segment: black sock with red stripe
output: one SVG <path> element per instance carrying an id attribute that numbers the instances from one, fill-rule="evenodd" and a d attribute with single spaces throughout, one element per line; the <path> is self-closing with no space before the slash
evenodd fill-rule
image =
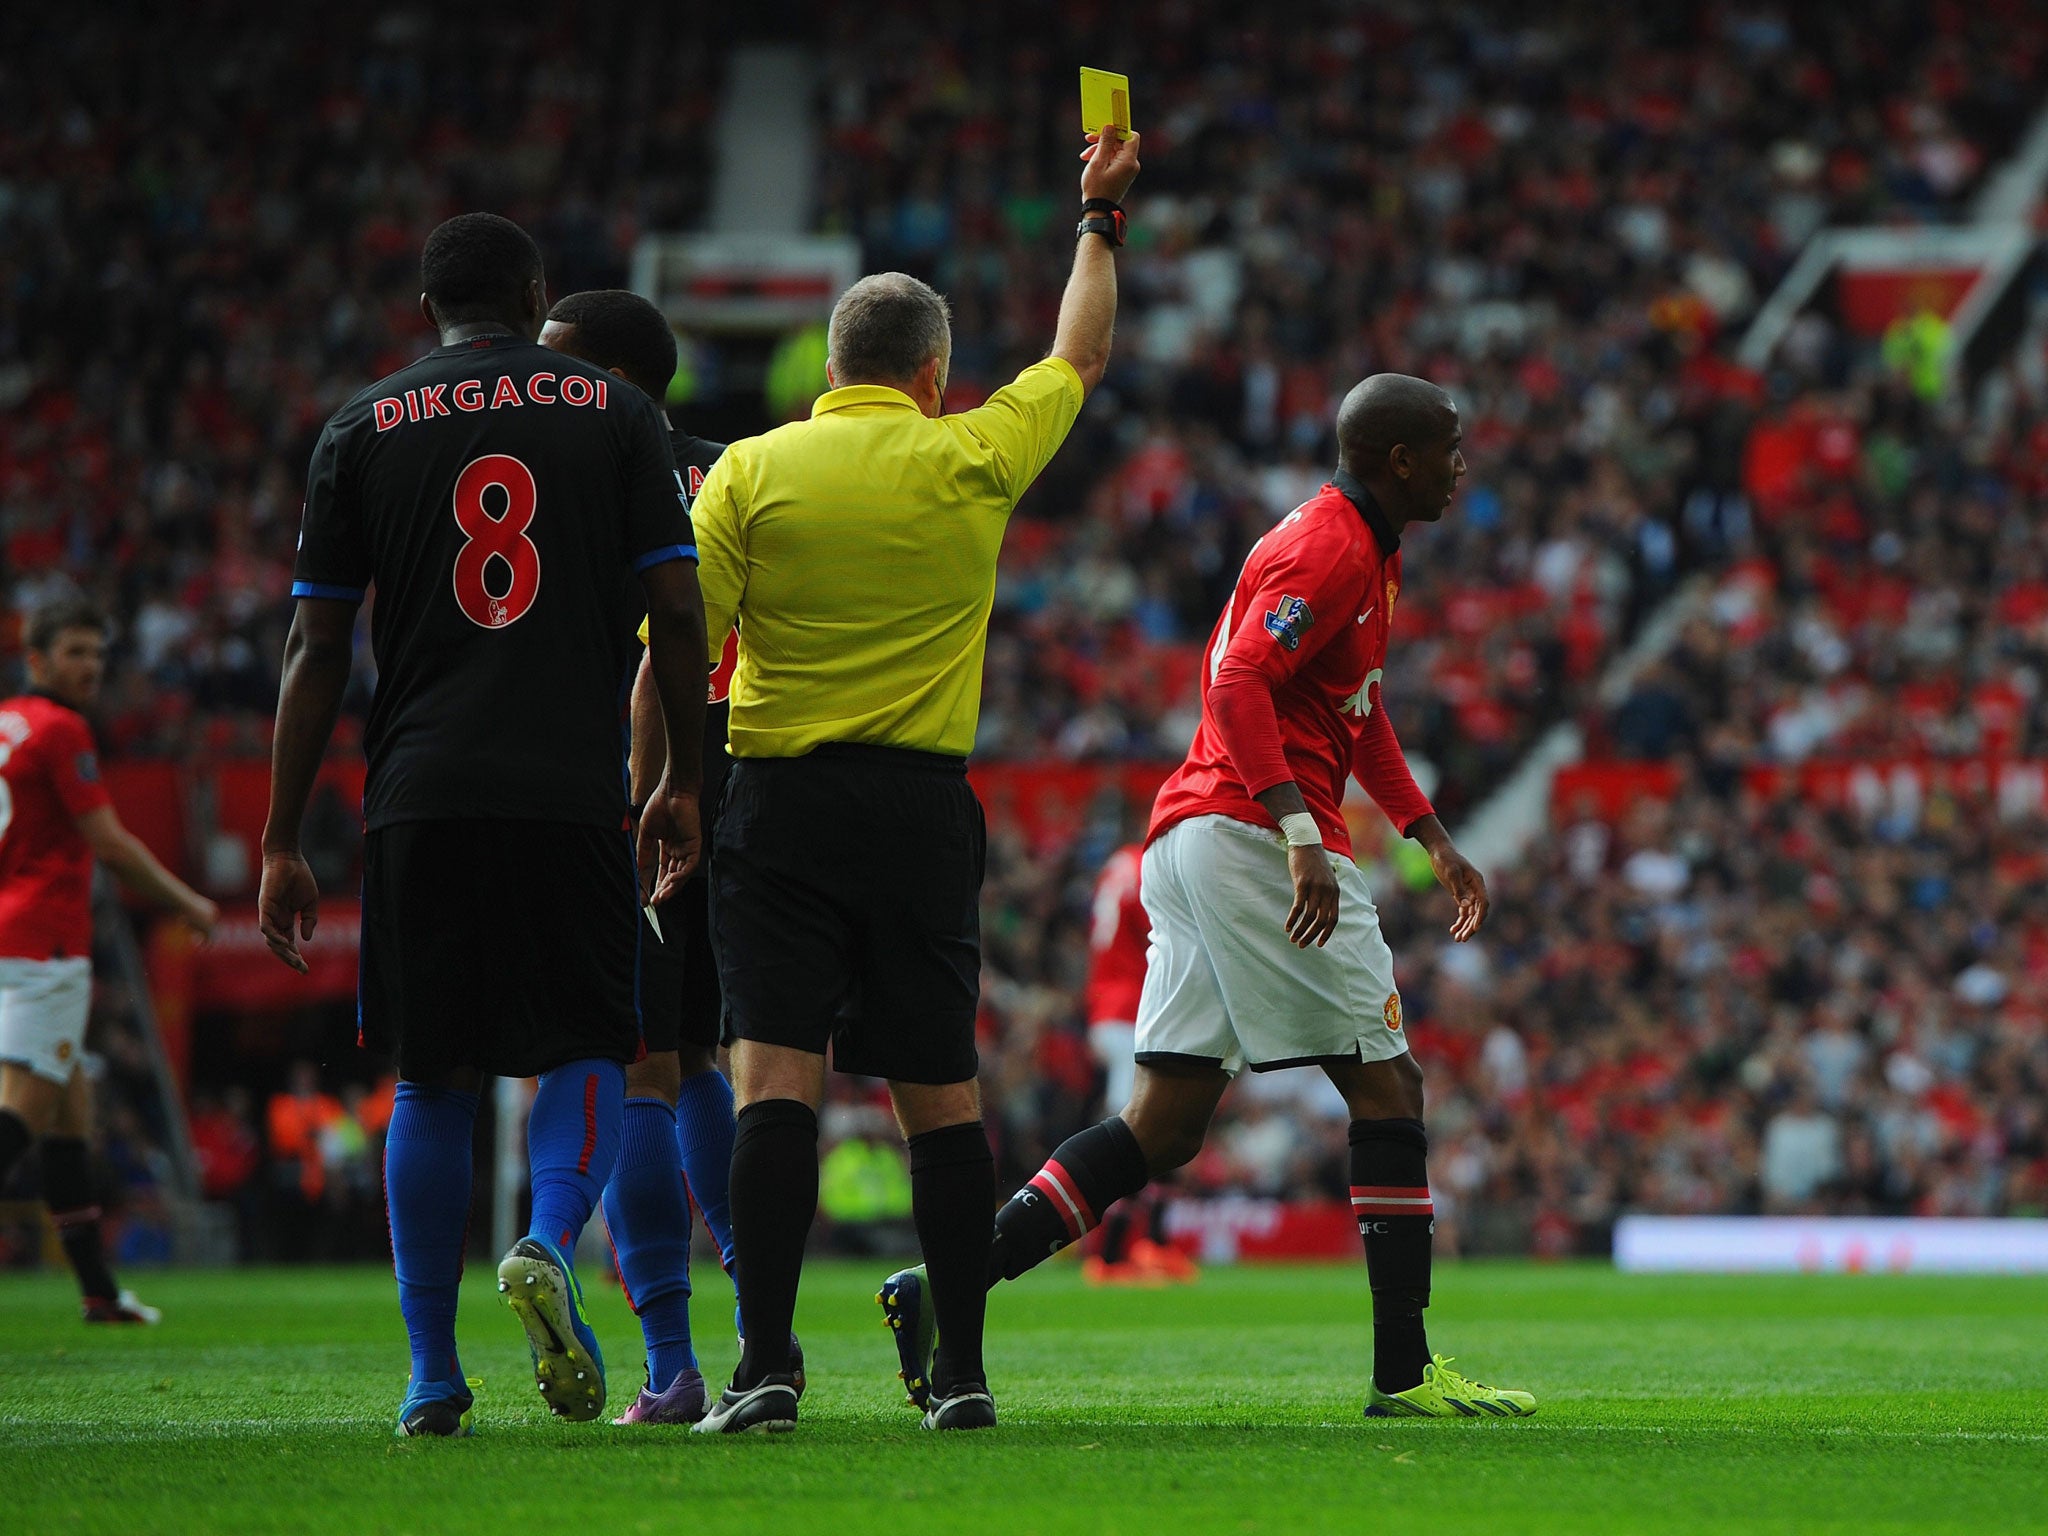
<path id="1" fill-rule="evenodd" d="M 1427 1138 L 1420 1119 L 1353 1120 L 1349 1126 L 1351 1198 L 1365 1250 L 1374 1312 L 1374 1384 L 1381 1392 L 1399 1392 L 1420 1384 L 1430 1357 L 1422 1314 L 1429 1300 L 1434 1219 L 1426 1172 Z"/>
<path id="2" fill-rule="evenodd" d="M 1134 1134 L 1120 1117 L 1113 1116 L 1065 1140 L 1028 1184 L 1016 1192 L 996 1216 L 988 1283 L 1017 1278 L 1097 1225 L 1109 1205 L 1143 1188 L 1150 1178 L 1145 1156 Z"/>
<path id="3" fill-rule="evenodd" d="M 49 1136 L 42 1141 L 41 1153 L 44 1199 L 85 1299 L 116 1300 L 119 1288 L 103 1254 L 102 1211 L 94 1199 L 88 1145 L 82 1138 Z"/>

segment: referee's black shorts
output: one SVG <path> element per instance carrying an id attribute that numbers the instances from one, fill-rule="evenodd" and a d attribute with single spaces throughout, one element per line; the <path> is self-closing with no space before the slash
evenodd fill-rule
<path id="1" fill-rule="evenodd" d="M 451 819 L 399 823 L 370 832 L 365 843 L 359 1013 L 362 1044 L 395 1055 L 401 1078 L 430 1082 L 460 1066 L 505 1076 L 532 1076 L 580 1058 L 634 1061 L 641 1048 L 636 989 L 640 918 L 633 843 L 625 831 L 553 822 Z"/>
<path id="2" fill-rule="evenodd" d="M 731 1036 L 830 1056 L 839 1071 L 913 1083 L 944 1084 L 971 1080 L 978 1070 L 974 1031 L 979 989 L 979 895 L 985 867 L 986 826 L 962 760 L 890 748 L 830 744 L 800 758 L 746 758 L 734 764 L 717 821 L 710 880 L 712 921 Z"/>

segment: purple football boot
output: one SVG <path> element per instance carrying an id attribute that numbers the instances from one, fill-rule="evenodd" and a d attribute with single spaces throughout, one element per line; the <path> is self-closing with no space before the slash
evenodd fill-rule
<path id="1" fill-rule="evenodd" d="M 635 1401 L 624 1414 L 613 1421 L 616 1425 L 639 1424 L 694 1424 L 703 1418 L 706 1410 L 706 1386 L 700 1370 L 693 1368 L 679 1372 L 667 1390 L 657 1395 L 643 1385 Z"/>

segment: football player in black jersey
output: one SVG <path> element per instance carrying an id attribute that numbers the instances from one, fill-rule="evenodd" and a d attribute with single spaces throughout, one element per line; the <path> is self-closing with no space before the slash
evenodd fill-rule
<path id="1" fill-rule="evenodd" d="M 454 1318 L 471 1189 L 471 1146 L 478 1087 L 484 1075 L 539 1076 L 529 1127 L 532 1228 L 499 1263 L 499 1288 L 527 1331 L 539 1388 L 559 1416 L 592 1420 L 605 1404 L 602 1360 L 570 1259 L 619 1151 L 626 1065 L 641 1053 L 637 989 L 639 878 L 626 778 L 622 721 L 643 610 L 667 734 L 669 775 L 651 792 L 638 828 L 642 845 L 660 844 L 663 883 L 671 887 L 696 865 L 706 649 L 691 525 L 661 414 L 641 391 L 536 342 L 547 310 L 540 252 L 523 229 L 491 214 L 465 214 L 438 227 L 423 248 L 423 310 L 441 346 L 347 402 L 326 425 L 311 461 L 278 714 L 259 906 L 265 939 L 281 959 L 303 971 L 300 942 L 312 939 L 319 892 L 299 848 L 300 820 L 348 678 L 356 608 L 376 588 L 371 634 L 379 680 L 368 724 L 359 1024 L 364 1044 L 396 1052 L 400 1085 L 386 1145 L 387 1194 L 400 1301 L 412 1349 L 412 1381 L 397 1418 L 400 1434 L 465 1434 L 472 1399 L 456 1350 Z"/>
<path id="2" fill-rule="evenodd" d="M 689 1204 L 698 1208 L 729 1272 L 732 1252 L 727 1190 L 734 1134 L 733 1089 L 718 1068 L 722 1002 L 706 907 L 706 882 L 698 876 L 659 908 L 649 907 L 642 939 L 641 1000 L 647 1055 L 628 1069 L 623 1149 L 604 1197 L 605 1216 L 624 1286 L 644 1329 L 648 1384 L 617 1423 L 694 1422 L 704 1414 L 705 1390 L 689 1336 Z M 541 334 L 542 344 L 592 364 L 662 400 L 678 364 L 675 334 L 659 308 L 627 290 L 591 290 L 557 301 Z M 734 640 L 728 635 L 711 674 L 704 735 L 702 804 L 705 846 L 730 760 L 725 749 L 727 700 Z M 632 786 L 637 801 L 658 781 L 664 765 L 663 721 L 649 657 L 643 657 L 633 697 Z M 691 498 L 725 446 L 671 427 L 675 465 Z"/>

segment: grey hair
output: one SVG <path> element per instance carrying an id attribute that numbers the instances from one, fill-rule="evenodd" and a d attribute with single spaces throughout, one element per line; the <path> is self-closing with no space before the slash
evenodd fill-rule
<path id="1" fill-rule="evenodd" d="M 913 379 L 928 360 L 939 358 L 942 386 L 950 355 L 950 308 L 945 298 L 926 283 L 904 273 L 890 272 L 866 276 L 843 293 L 832 310 L 828 332 L 828 352 L 835 382 L 842 385 L 861 382 L 899 383 Z"/>

